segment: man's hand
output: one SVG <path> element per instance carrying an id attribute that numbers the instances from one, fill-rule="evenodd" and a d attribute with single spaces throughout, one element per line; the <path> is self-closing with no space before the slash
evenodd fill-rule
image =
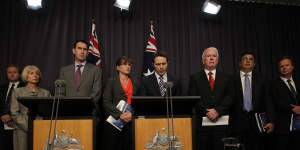
<path id="1" fill-rule="evenodd" d="M 11 118 L 10 115 L 6 114 L 1 116 L 1 121 L 5 124 L 6 124 L 10 127 L 15 127 L 15 123 L 14 122 Z"/>
<path id="2" fill-rule="evenodd" d="M 207 113 L 206 114 L 209 119 L 214 122 L 216 122 L 219 116 L 219 113 L 214 109 L 206 109 Z"/>
<path id="3" fill-rule="evenodd" d="M 127 123 L 131 121 L 132 117 L 132 114 L 130 113 L 124 113 L 120 116 L 120 120 L 121 119 L 126 122 L 127 122 Z"/>
<path id="4" fill-rule="evenodd" d="M 5 125 L 8 121 L 12 120 L 11 119 L 10 115 L 6 114 L 1 116 L 1 120 Z"/>
<path id="5" fill-rule="evenodd" d="M 300 115 L 300 106 L 297 106 L 292 104 L 290 105 L 294 108 L 292 110 L 295 114 Z"/>
<path id="6" fill-rule="evenodd" d="M 268 123 L 263 127 L 268 130 L 267 131 L 266 133 L 268 134 L 274 131 L 274 124 L 272 123 Z"/>

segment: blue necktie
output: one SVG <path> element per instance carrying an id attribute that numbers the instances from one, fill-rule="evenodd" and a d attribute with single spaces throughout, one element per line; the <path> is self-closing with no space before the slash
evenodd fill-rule
<path id="1" fill-rule="evenodd" d="M 250 83 L 249 76 L 248 74 L 243 75 L 245 76 L 244 85 L 244 106 L 245 110 L 249 112 L 250 111 L 252 110 L 252 96 L 251 87 Z"/>

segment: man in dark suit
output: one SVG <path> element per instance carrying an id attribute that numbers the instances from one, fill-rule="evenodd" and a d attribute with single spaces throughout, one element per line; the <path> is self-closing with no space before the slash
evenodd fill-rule
<path id="1" fill-rule="evenodd" d="M 285 57 L 280 58 L 278 62 L 278 68 L 280 73 L 280 77 L 273 81 L 272 86 L 272 98 L 275 103 L 276 120 L 275 125 L 275 130 L 276 146 L 278 150 L 289 150 L 294 148 L 298 146 L 300 137 L 300 131 L 296 131 L 290 130 L 291 120 L 292 115 L 299 120 L 300 112 L 300 108 L 299 104 L 300 100 L 298 92 L 300 91 L 299 87 L 300 87 L 299 79 L 294 76 L 293 73 L 294 67 L 293 63 L 292 58 L 288 56 L 283 56 Z"/>
<path id="2" fill-rule="evenodd" d="M 264 127 L 266 130 L 266 134 L 271 133 L 274 129 L 274 106 L 270 98 L 269 93 L 269 86 L 267 80 L 260 76 L 257 72 L 253 71 L 255 64 L 255 58 L 253 53 L 246 52 L 241 55 L 240 60 L 240 70 L 238 74 L 234 76 L 231 84 L 232 86 L 232 91 L 233 103 L 230 115 L 230 123 L 232 136 L 239 138 L 240 142 L 244 143 L 245 150 L 263 150 L 266 141 L 264 139 L 263 133 L 260 133 L 255 116 L 255 113 L 266 113 L 268 119 L 268 123 Z"/>
<path id="3" fill-rule="evenodd" d="M 163 82 L 171 82 L 173 83 L 173 87 L 171 88 L 172 94 L 172 96 L 178 96 L 182 95 L 181 85 L 179 81 L 175 77 L 168 73 L 167 74 L 168 63 L 168 59 L 167 55 L 163 52 L 159 52 L 154 55 L 153 60 L 152 59 L 154 69 L 154 73 L 148 76 L 143 77 L 141 81 L 142 83 L 142 87 L 140 95 L 151 96 L 166 96 L 167 93 L 169 96 L 169 89 L 168 89 L 162 86 Z"/>
<path id="4" fill-rule="evenodd" d="M 14 88 L 23 87 L 24 83 L 19 81 L 20 78 L 19 69 L 17 66 L 13 65 L 9 65 L 6 70 L 8 82 L 0 86 L 0 114 L 1 118 L 0 127 L 0 141 L 1 149 L 6 150 L 13 150 L 13 128 L 8 128 L 10 127 L 14 127 L 14 123 L 10 115 L 10 109 L 11 95 Z"/>
<path id="5" fill-rule="evenodd" d="M 202 61 L 204 68 L 201 72 L 193 74 L 190 78 L 189 89 L 189 96 L 201 96 L 201 100 L 196 104 L 195 109 L 195 113 L 193 119 L 193 134 L 195 135 L 193 139 L 194 147 L 195 150 L 218 150 L 223 149 L 223 143 L 222 138 L 224 138 L 226 133 L 228 122 L 228 116 L 222 116 L 228 114 L 228 111 L 231 104 L 231 98 L 229 94 L 229 82 L 231 77 L 224 73 L 217 70 L 216 68 L 219 61 L 219 54 L 217 49 L 213 47 L 208 47 L 210 48 L 205 49 L 202 55 Z M 221 125 L 203 126 L 202 123 L 218 124 L 221 116 L 227 123 Z"/>

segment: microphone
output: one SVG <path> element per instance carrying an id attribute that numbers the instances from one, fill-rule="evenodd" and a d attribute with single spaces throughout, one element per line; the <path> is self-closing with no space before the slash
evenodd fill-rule
<path id="1" fill-rule="evenodd" d="M 163 82 L 163 86 L 167 88 L 172 88 L 174 86 L 173 82 Z"/>
<path id="2" fill-rule="evenodd" d="M 61 97 L 66 96 L 66 81 L 65 80 L 61 80 L 59 79 L 55 81 L 55 96 Z"/>

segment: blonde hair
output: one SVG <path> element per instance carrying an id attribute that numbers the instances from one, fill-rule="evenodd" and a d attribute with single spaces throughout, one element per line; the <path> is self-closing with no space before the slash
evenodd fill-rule
<path id="1" fill-rule="evenodd" d="M 23 82 L 27 82 L 27 79 L 28 73 L 35 71 L 36 71 L 39 76 L 39 80 L 40 82 L 42 78 L 42 74 L 39 68 L 33 65 L 28 65 L 27 67 L 26 65 L 22 72 L 21 77 Z"/>

